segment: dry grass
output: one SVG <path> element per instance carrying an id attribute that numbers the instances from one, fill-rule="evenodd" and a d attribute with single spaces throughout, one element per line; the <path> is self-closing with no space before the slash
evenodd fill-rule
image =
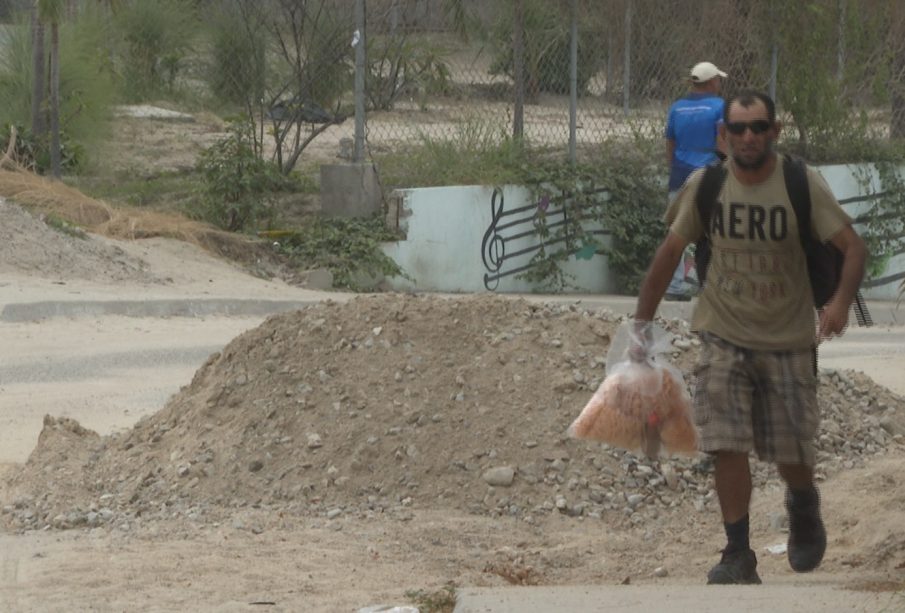
<path id="1" fill-rule="evenodd" d="M 247 249 L 257 242 L 253 239 L 223 231 L 204 223 L 188 219 L 177 214 L 120 207 L 115 208 L 102 201 L 87 196 L 80 191 L 61 182 L 39 176 L 10 162 L 7 158 L 0 169 L 0 196 L 41 214 L 51 215 L 96 234 L 114 238 L 130 240 L 155 237 L 172 238 L 196 244 L 212 252 L 233 257 L 241 250 Z"/>

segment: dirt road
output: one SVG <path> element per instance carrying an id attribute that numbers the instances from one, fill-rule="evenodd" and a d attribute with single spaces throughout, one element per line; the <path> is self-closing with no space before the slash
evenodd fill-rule
<path id="1" fill-rule="evenodd" d="M 616 586 L 627 578 L 635 585 L 623 611 L 670 608 L 676 593 L 693 594 L 720 547 L 720 532 L 710 509 L 684 518 L 680 523 L 622 529 L 599 519 L 552 514 L 530 523 L 513 518 L 465 514 L 454 511 L 415 509 L 401 516 L 345 515 L 337 518 L 286 516 L 250 505 L 220 523 L 197 522 L 183 516 L 76 529 L 0 533 L 0 610 L 9 611 L 302 611 L 354 611 L 366 605 L 411 603 L 453 581 L 457 586 L 495 588 L 521 582 L 527 584 Z M 128 317 L 95 313 L 89 316 L 48 318 L 37 321 L 0 321 L 4 351 L 0 359 L 0 462 L 21 464 L 35 446 L 44 413 L 71 417 L 102 434 L 131 427 L 137 420 L 158 411 L 168 397 L 190 382 L 199 365 L 238 334 L 262 323 L 264 315 L 177 317 Z M 790 573 L 783 556 L 770 556 L 763 548 L 785 538 L 770 523 L 780 505 L 780 490 L 758 491 L 754 529 L 767 594 L 771 584 L 790 598 L 833 598 L 834 590 L 851 587 L 867 601 L 896 611 L 902 588 L 902 571 L 884 571 L 883 560 L 899 560 L 901 542 L 882 542 L 903 526 L 901 468 L 905 456 L 900 451 L 855 468 L 824 484 L 826 501 L 835 511 L 828 519 L 831 551 L 821 572 L 801 578 Z M 227 299 L 247 305 L 250 300 L 315 301 L 326 296 L 254 278 L 201 257 L 188 258 L 182 245 L 134 245 L 169 271 L 172 283 L 109 286 L 97 281 L 67 281 L 61 284 L 31 277 L 9 278 L 0 289 L 0 306 L 31 303 Z M 885 326 L 856 331 L 827 345 L 820 356 L 824 367 L 859 369 L 905 395 L 905 328 Z M 863 498 L 867 487 L 889 491 L 883 502 Z M 15 509 L 16 500 L 0 497 L 5 514 Z M 767 601 L 754 611 L 781 611 Z M 653 576 L 656 567 L 669 569 L 665 579 Z M 468 610 L 509 611 L 501 606 Z M 874 513 L 869 527 L 859 520 Z"/>

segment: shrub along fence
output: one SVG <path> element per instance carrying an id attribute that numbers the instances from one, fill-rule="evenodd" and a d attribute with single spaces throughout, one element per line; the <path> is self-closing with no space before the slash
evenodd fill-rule
<path id="1" fill-rule="evenodd" d="M 750 87 L 768 91 L 778 100 L 787 145 L 815 161 L 868 157 L 872 147 L 860 143 L 905 137 L 905 4 L 891 0 L 809 0 L 795 3 L 773 0 L 505 0 L 486 2 L 462 0 L 368 0 L 366 4 L 366 51 L 365 106 L 369 114 L 368 140 L 377 145 L 420 138 L 457 137 L 461 124 L 482 124 L 489 133 L 522 136 L 529 145 L 560 151 L 575 159 L 586 149 L 613 140 L 662 137 L 667 106 L 687 89 L 690 66 L 709 59 L 728 72 L 724 93 Z M 388 120 L 387 114 L 435 113 L 431 128 Z"/>
<path id="2" fill-rule="evenodd" d="M 275 121 L 284 146 L 316 136 L 325 124 L 347 119 L 357 159 L 417 141 L 460 138 L 464 126 L 496 139 L 518 136 L 529 146 L 575 160 L 606 143 L 662 138 L 667 106 L 687 89 L 690 66 L 707 59 L 728 72 L 724 93 L 751 87 L 768 91 L 778 100 L 787 145 L 815 161 L 867 159 L 878 142 L 905 137 L 905 3 L 894 0 L 707 0 L 288 0 L 222 0 L 209 2 L 205 12 L 217 29 L 210 48 L 212 88 L 266 120 Z"/>

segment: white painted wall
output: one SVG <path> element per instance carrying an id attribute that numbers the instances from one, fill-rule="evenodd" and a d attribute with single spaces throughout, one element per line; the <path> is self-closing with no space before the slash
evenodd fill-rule
<path id="1" fill-rule="evenodd" d="M 393 289 L 453 292 L 485 292 L 484 277 L 486 270 L 482 261 L 481 247 L 484 235 L 492 221 L 491 200 L 494 188 L 483 186 L 455 186 L 400 190 L 396 195 L 401 199 L 400 226 L 407 236 L 406 240 L 384 245 L 384 249 L 415 282 L 396 277 L 388 281 Z M 611 293 L 616 289 L 608 269 L 606 256 L 595 255 L 589 260 L 571 259 L 563 268 L 566 273 L 573 275 L 574 291 L 589 293 Z M 517 186 L 503 186 L 504 203 L 507 210 L 528 204 L 532 198 L 528 189 Z M 544 290 L 512 275 L 500 279 L 496 292 L 531 292 Z M 538 243 L 533 236 L 509 242 L 505 248 L 510 253 Z M 507 262 L 504 270 L 529 262 L 530 254 Z M 530 229 L 532 225 L 526 224 L 523 228 Z"/>
<path id="2" fill-rule="evenodd" d="M 842 200 L 883 191 L 873 165 L 860 164 L 862 165 L 829 165 L 817 166 L 817 169 L 827 182 L 837 199 Z M 866 280 L 862 288 L 862 292 L 866 299 L 879 300 L 897 300 L 901 280 L 890 281 L 879 285 L 874 281 Z M 905 271 L 905 253 L 894 257 L 888 262 L 880 277 L 892 276 Z M 869 211 L 872 206 L 869 202 L 843 204 L 843 207 L 850 216 L 854 218 Z M 855 224 L 855 231 L 863 231 L 863 224 Z"/>
<path id="3" fill-rule="evenodd" d="M 485 292 L 484 277 L 486 272 L 481 255 L 482 240 L 492 220 L 491 199 L 494 188 L 483 186 L 451 186 L 400 190 L 396 195 L 400 203 L 399 224 L 406 234 L 406 240 L 385 244 L 383 248 L 415 281 L 396 278 L 387 281 L 393 289 L 451 292 Z M 564 270 L 574 276 L 574 291 L 588 293 L 614 293 L 616 286 L 615 280 L 608 270 L 606 256 L 595 255 L 589 260 L 570 259 Z M 817 167 L 837 197 L 842 200 L 860 195 L 864 191 L 859 177 L 872 170 L 870 166 L 828 165 Z M 533 200 L 529 190 L 519 186 L 505 186 L 502 191 L 506 210 L 529 204 Z M 510 275 L 499 281 L 496 292 L 532 292 L 546 290 Z M 896 299 L 899 281 L 881 286 L 865 288 L 864 293 L 868 299 Z M 905 270 L 905 256 L 898 256 L 890 261 L 883 275 L 891 275 Z M 538 242 L 533 236 L 508 243 L 506 248 L 509 253 Z M 865 203 L 854 203 L 843 206 L 853 218 L 866 211 L 870 205 Z M 530 254 L 519 259 L 507 262 L 503 270 L 528 262 Z M 881 191 L 874 174 L 865 175 L 873 177 L 873 191 Z"/>

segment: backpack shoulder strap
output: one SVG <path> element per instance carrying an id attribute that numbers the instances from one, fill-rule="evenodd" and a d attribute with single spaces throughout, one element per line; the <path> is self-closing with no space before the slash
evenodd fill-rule
<path id="1" fill-rule="evenodd" d="M 796 215 L 800 241 L 804 248 L 814 239 L 811 233 L 811 201 L 806 166 L 803 160 L 787 155 L 783 155 L 783 173 L 786 190 Z"/>
<path id="2" fill-rule="evenodd" d="M 726 177 L 727 170 L 720 160 L 709 165 L 705 168 L 703 176 L 699 184 L 696 194 L 695 203 L 704 228 L 705 235 L 709 235 L 711 214 L 714 209 L 718 196 Z"/>

